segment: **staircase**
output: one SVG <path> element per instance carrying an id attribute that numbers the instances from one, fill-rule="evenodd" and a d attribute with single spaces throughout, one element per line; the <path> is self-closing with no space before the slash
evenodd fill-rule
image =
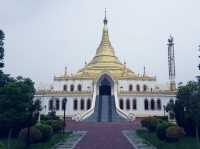
<path id="1" fill-rule="evenodd" d="M 125 119 L 118 115 L 118 113 L 116 111 L 115 100 L 114 96 L 108 96 L 105 95 L 101 96 L 97 96 L 96 98 L 95 109 L 93 114 L 89 117 L 85 119 L 85 121 L 92 122 L 119 122 L 126 121 Z"/>

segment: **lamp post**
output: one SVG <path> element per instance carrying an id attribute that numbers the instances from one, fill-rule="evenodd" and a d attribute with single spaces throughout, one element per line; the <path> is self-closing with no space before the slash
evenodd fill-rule
<path id="1" fill-rule="evenodd" d="M 66 123 L 66 119 L 65 121 L 66 113 L 66 105 L 67 99 L 66 98 L 64 99 L 63 100 L 64 107 L 63 108 L 64 112 L 64 116 L 63 120 L 64 118 L 63 129 L 63 134 L 65 129 Z"/>
<path id="2" fill-rule="evenodd" d="M 165 116 L 166 107 L 167 106 L 163 105 L 164 115 Z"/>
<path id="3" fill-rule="evenodd" d="M 40 123 L 41 119 L 40 111 L 38 111 L 38 123 Z M 46 106 L 47 108 L 46 104 L 43 108 L 42 106 L 42 110 L 45 109 L 45 114 L 46 112 Z"/>

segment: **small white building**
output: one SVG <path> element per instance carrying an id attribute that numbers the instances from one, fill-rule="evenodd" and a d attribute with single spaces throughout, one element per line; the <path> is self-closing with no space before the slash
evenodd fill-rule
<path id="1" fill-rule="evenodd" d="M 175 102 L 176 96 L 176 91 L 175 82 L 165 85 L 161 85 L 157 82 L 156 77 L 150 76 L 144 72 L 143 75 L 139 75 L 127 67 L 126 63 L 122 64 L 117 57 L 109 39 L 106 16 L 104 22 L 102 38 L 101 42 L 93 59 L 75 74 L 68 74 L 66 70 L 63 75 L 54 77 L 54 84 L 47 90 L 38 90 L 35 96 L 35 99 L 40 99 L 43 107 L 41 114 L 48 114 L 49 112 L 54 110 L 58 116 L 63 116 L 63 112 L 64 106 L 66 106 L 66 116 L 78 120 L 83 120 L 94 115 L 95 111 L 98 113 L 99 121 L 103 121 L 101 117 L 102 113 L 109 115 L 114 111 L 122 117 L 129 119 L 137 117 L 154 116 L 163 116 L 165 112 L 164 108 L 170 100 Z M 113 97 L 111 98 L 107 98 L 103 101 L 103 97 Z M 64 99 L 66 99 L 66 105 L 63 104 Z M 114 102 L 109 101 L 113 98 Z"/>

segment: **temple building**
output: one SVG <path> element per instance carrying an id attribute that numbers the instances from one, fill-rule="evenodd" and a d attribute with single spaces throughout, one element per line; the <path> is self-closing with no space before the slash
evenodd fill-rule
<path id="1" fill-rule="evenodd" d="M 54 76 L 53 85 L 47 89 L 41 89 L 36 92 L 35 99 L 41 100 L 43 110 L 42 108 L 41 114 L 47 114 L 50 112 L 55 111 L 57 116 L 63 116 L 63 110 L 66 109 L 66 116 L 78 121 L 88 120 L 89 121 L 115 121 L 125 119 L 133 119 L 137 117 L 156 116 L 162 116 L 169 113 L 165 113 L 165 108 L 168 102 L 174 102 L 176 99 L 175 72 L 175 68 L 173 46 L 173 38 L 168 39 L 168 53 L 173 52 L 168 58 L 169 60 L 169 73 L 171 78 L 168 84 L 160 85 L 157 81 L 156 77 L 146 74 L 145 69 L 142 75 L 139 74 L 127 67 L 127 63 L 121 63 L 115 53 L 115 51 L 109 39 L 108 28 L 107 26 L 108 22 L 106 15 L 103 21 L 103 30 L 101 42 L 96 51 L 96 53 L 92 60 L 74 74 L 68 73 L 66 69 L 62 76 Z"/>

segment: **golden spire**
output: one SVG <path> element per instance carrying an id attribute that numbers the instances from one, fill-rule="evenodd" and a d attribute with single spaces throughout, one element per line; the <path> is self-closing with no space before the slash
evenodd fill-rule
<path id="1" fill-rule="evenodd" d="M 100 44 L 98 48 L 97 47 L 96 56 L 106 55 L 111 56 L 115 56 L 114 50 L 110 42 L 109 37 L 107 24 L 108 22 L 106 14 L 106 8 L 105 11 L 105 16 L 103 22 L 104 23 L 103 30 L 102 39 Z"/>

